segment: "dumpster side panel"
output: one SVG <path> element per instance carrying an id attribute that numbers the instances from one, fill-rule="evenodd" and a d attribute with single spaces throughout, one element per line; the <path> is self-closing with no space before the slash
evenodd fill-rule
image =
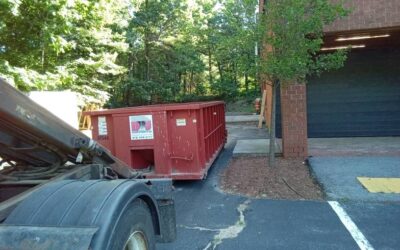
<path id="1" fill-rule="evenodd" d="M 130 166 L 132 166 L 131 163 L 129 146 L 130 140 L 129 119 L 129 117 L 124 115 L 125 116 L 121 116 L 117 114 L 113 115 L 114 127 L 113 126 L 114 134 L 116 135 L 114 139 L 116 156 L 121 160 Z"/>
<path id="2" fill-rule="evenodd" d="M 194 174 L 203 175 L 204 166 L 201 163 L 199 156 L 200 145 L 198 143 L 198 125 L 197 121 L 196 110 L 192 110 L 177 110 L 168 112 L 168 127 L 170 143 L 170 158 L 172 165 L 172 172 L 177 175 L 188 174 L 186 175 Z"/>
<path id="3" fill-rule="evenodd" d="M 225 113 L 224 106 L 225 105 L 221 104 L 216 105 L 204 108 L 203 113 L 204 132 L 205 156 L 205 161 L 208 163 L 212 162 L 215 158 L 215 154 L 219 152 L 222 148 L 226 140 Z"/>
<path id="4" fill-rule="evenodd" d="M 169 161 L 169 151 L 167 121 L 166 111 L 156 112 L 136 112 L 133 109 L 131 114 L 117 114 L 113 116 L 114 122 L 115 123 L 114 132 L 117 135 L 115 141 L 116 155 L 123 161 L 135 169 L 141 169 L 145 171 L 153 170 L 158 177 L 169 177 L 171 173 L 171 169 Z"/>
<path id="5" fill-rule="evenodd" d="M 169 136 L 170 132 L 168 129 L 168 115 L 166 111 L 165 111 L 155 113 L 156 120 L 155 121 L 155 139 L 153 147 L 155 156 L 154 163 L 154 168 L 153 172 L 154 172 L 160 177 L 166 177 L 170 178 L 172 171 L 172 167 L 171 163 L 169 159 L 170 151 Z"/>

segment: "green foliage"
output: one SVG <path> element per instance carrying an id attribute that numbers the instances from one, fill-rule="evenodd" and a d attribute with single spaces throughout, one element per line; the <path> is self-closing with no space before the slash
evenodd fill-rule
<path id="1" fill-rule="evenodd" d="M 328 54 L 320 53 L 320 49 L 323 43 L 323 27 L 331 23 L 336 19 L 347 14 L 347 10 L 342 7 L 341 1 L 337 2 L 326 0 L 281 0 L 279 1 L 267 1 L 265 8 L 265 13 L 260 24 L 260 30 L 263 34 L 263 42 L 270 45 L 272 49 L 264 51 L 264 55 L 260 64 L 261 68 L 260 71 L 264 73 L 272 80 L 277 79 L 284 83 L 297 81 L 304 82 L 306 77 L 313 74 L 319 74 L 323 71 L 338 68 L 342 66 L 346 58 L 346 51 L 342 50 Z"/>
<path id="2" fill-rule="evenodd" d="M 124 67 L 115 64 L 118 54 L 128 48 L 124 41 L 124 34 L 114 30 L 116 25 L 120 27 L 124 25 L 123 21 L 127 16 L 127 7 L 124 1 L 103 0 L 99 1 L 77 0 L 73 1 L 57 0 L 28 0 L 20 1 L 2 0 L 0 4 L 0 54 L 0 75 L 8 80 L 23 91 L 63 89 L 71 89 L 87 95 L 95 96 L 100 102 L 104 102 L 111 84 L 116 80 L 115 76 L 120 75 L 125 71 Z"/>
<path id="3" fill-rule="evenodd" d="M 126 31 L 126 40 L 129 45 L 129 49 L 123 60 L 129 69 L 127 75 L 115 89 L 113 101 L 110 105 L 123 106 L 162 102 L 203 99 L 201 96 L 211 95 L 226 99 L 233 99 L 239 94 L 240 90 L 248 91 L 256 86 L 254 49 L 256 37 L 255 9 L 257 5 L 257 0 L 229 0 L 222 4 L 215 0 L 189 1 L 173 0 L 155 1 L 144 0 L 133 3 L 133 13 Z"/>
<path id="4" fill-rule="evenodd" d="M 195 89 L 195 77 L 203 72 L 204 68 L 200 53 L 196 49 L 190 37 L 186 35 L 184 12 L 186 8 L 183 1 L 172 0 L 168 1 L 152 1 L 147 0 L 138 2 L 133 5 L 133 17 L 129 21 L 129 25 L 126 32 L 126 40 L 129 45 L 125 60 L 128 66 L 128 70 L 127 75 L 121 83 L 117 86 L 115 94 L 121 97 L 115 99 L 122 101 L 119 105 L 134 105 L 161 102 L 167 102 L 174 101 L 179 94 L 182 87 L 186 91 L 188 83 L 187 82 L 190 74 L 191 88 Z"/>
<path id="5" fill-rule="evenodd" d="M 254 104 L 255 99 L 254 97 L 252 98 L 242 98 L 236 101 L 230 101 L 226 103 L 226 112 L 239 113 L 243 113 L 252 114 L 256 112 Z"/>
<path id="6" fill-rule="evenodd" d="M 323 27 L 331 23 L 339 17 L 346 15 L 347 11 L 342 6 L 342 1 L 320 0 L 268 0 L 264 6 L 265 14 L 260 18 L 259 31 L 262 35 L 263 51 L 259 65 L 259 71 L 262 76 L 266 76 L 273 83 L 272 92 L 272 99 L 270 132 L 269 165 L 273 167 L 275 156 L 275 130 L 276 108 L 276 93 L 279 83 L 286 84 L 301 83 L 305 83 L 307 76 L 314 74 L 319 74 L 323 71 L 338 68 L 343 66 L 346 56 L 346 51 L 339 51 L 327 54 L 321 53 L 320 50 L 323 43 Z"/>
<path id="7" fill-rule="evenodd" d="M 212 31 L 209 35 L 210 45 L 213 50 L 219 77 L 215 82 L 211 83 L 212 89 L 214 93 L 229 99 L 233 99 L 237 96 L 243 84 L 245 91 L 250 91 L 250 84 L 257 85 L 255 65 L 256 60 L 255 49 L 257 38 L 257 27 L 255 10 L 257 6 L 257 1 L 251 0 L 244 1 L 226 1 L 224 9 L 209 20 L 209 25 Z"/>
<path id="8" fill-rule="evenodd" d="M 257 40 L 257 27 L 255 21 L 255 10 L 257 6 L 257 0 L 129 0 L 0 0 L 0 75 L 21 90 L 25 91 L 40 90 L 57 90 L 70 89 L 92 97 L 103 104 L 111 96 L 108 106 L 127 106 L 153 103 L 216 98 L 235 99 L 243 93 L 251 93 L 257 88 L 254 47 Z"/>

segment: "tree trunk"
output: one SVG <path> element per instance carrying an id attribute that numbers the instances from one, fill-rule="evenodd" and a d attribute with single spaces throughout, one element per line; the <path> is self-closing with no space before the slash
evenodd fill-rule
<path id="1" fill-rule="evenodd" d="M 149 50 L 149 46 L 148 42 L 147 38 L 148 39 L 146 35 L 145 36 L 145 58 L 146 62 L 145 66 L 146 64 L 145 76 L 145 80 L 148 81 L 150 80 L 150 65 Z"/>
<path id="2" fill-rule="evenodd" d="M 249 82 L 248 75 L 247 71 L 244 75 L 245 79 L 245 84 L 246 94 L 250 94 L 248 93 L 249 89 Z"/>
<path id="3" fill-rule="evenodd" d="M 42 45 L 41 58 L 41 66 L 43 73 L 44 71 L 45 56 L 45 48 L 44 41 Z"/>
<path id="4" fill-rule="evenodd" d="M 184 95 L 186 95 L 187 91 L 187 82 L 186 71 L 183 75 L 183 87 Z"/>
<path id="5" fill-rule="evenodd" d="M 233 63 L 233 69 L 234 79 L 234 83 L 236 90 L 238 87 L 238 83 L 237 74 L 237 70 L 236 63 Z"/>
<path id="6" fill-rule="evenodd" d="M 150 37 L 149 30 L 148 28 L 145 28 L 144 41 L 145 59 L 146 61 L 145 80 L 148 81 L 150 80 L 150 54 L 149 41 Z M 148 6 L 148 0 L 146 0 L 145 3 L 145 8 L 147 12 Z"/>
<path id="7" fill-rule="evenodd" d="M 269 154 L 269 166 L 272 167 L 275 165 L 275 154 L 276 124 L 276 93 L 279 87 L 279 80 L 275 80 L 273 81 L 272 92 L 272 101 L 271 116 L 270 135 Z"/>
<path id="8" fill-rule="evenodd" d="M 211 49 L 209 45 L 208 48 L 208 62 L 209 78 L 209 83 L 211 87 L 213 83 L 212 68 L 212 58 Z"/>
<path id="9" fill-rule="evenodd" d="M 41 36 L 41 69 L 44 74 L 45 71 L 45 43 L 44 32 L 42 29 Z"/>
<path id="10" fill-rule="evenodd" d="M 130 106 L 130 87 L 126 87 L 124 93 L 125 91 L 124 98 L 125 100 L 124 101 L 126 106 Z"/>
<path id="11" fill-rule="evenodd" d="M 130 65 L 128 67 L 128 75 L 131 76 L 134 74 L 133 71 L 134 73 L 134 69 L 133 56 L 131 51 L 128 56 L 128 60 L 127 58 L 128 63 L 126 64 Z"/>
<path id="12" fill-rule="evenodd" d="M 223 71 L 221 63 L 217 61 L 218 70 L 220 75 L 220 81 L 223 82 L 224 82 L 223 75 Z"/>
<path id="13" fill-rule="evenodd" d="M 140 76 L 140 65 L 139 67 L 140 61 L 137 56 L 136 53 L 133 53 L 132 56 L 133 56 L 132 61 L 132 76 L 134 76 L 140 78 L 141 74 Z"/>
<path id="14" fill-rule="evenodd" d="M 190 74 L 190 82 L 189 89 L 189 93 L 192 94 L 192 90 L 194 79 L 194 74 L 193 69 Z"/>

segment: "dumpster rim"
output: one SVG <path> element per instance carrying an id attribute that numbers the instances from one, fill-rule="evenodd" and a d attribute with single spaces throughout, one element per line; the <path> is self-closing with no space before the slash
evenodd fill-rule
<path id="1" fill-rule="evenodd" d="M 179 103 L 159 104 L 142 106 L 130 107 L 119 108 L 94 111 L 86 111 L 82 113 L 85 115 L 94 116 L 107 115 L 111 115 L 131 113 L 141 113 L 163 111 L 187 110 L 199 109 L 222 104 L 226 103 L 223 101 L 212 101 L 208 102 L 199 102 Z"/>

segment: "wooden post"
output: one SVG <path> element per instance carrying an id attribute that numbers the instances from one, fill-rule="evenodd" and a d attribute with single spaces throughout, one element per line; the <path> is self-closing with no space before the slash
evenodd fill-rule
<path id="1" fill-rule="evenodd" d="M 263 93 L 261 106 L 259 119 L 258 128 L 262 128 L 262 124 L 264 116 L 265 110 L 266 99 L 266 95 L 267 93 L 265 89 L 263 92 Z"/>

